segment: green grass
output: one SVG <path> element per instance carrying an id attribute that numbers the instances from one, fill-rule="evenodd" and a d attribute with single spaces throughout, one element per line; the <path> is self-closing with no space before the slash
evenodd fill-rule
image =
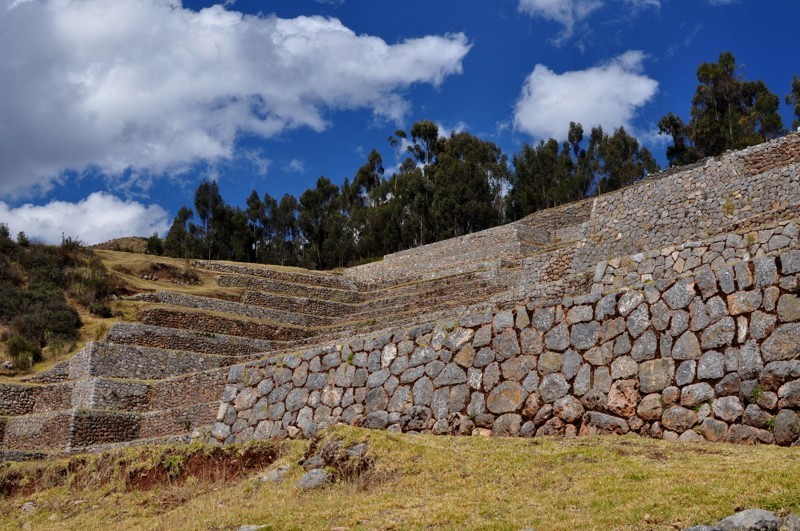
<path id="1" fill-rule="evenodd" d="M 308 443 L 299 441 L 286 444 L 283 457 L 273 465 L 292 464 L 291 472 L 281 484 L 261 483 L 254 475 L 231 484 L 207 484 L 195 480 L 146 492 L 51 488 L 29 496 L 0 500 L 0 528 L 16 528 L 27 523 L 34 529 L 235 529 L 242 524 L 268 524 L 273 529 L 408 529 L 431 528 L 462 529 L 668 529 L 715 522 L 743 507 L 782 511 L 800 512 L 800 455 L 795 449 L 761 446 L 735 446 L 723 444 L 681 444 L 630 437 L 563 439 L 510 439 L 404 435 L 342 427 L 327 431 L 325 437 L 368 442 L 375 465 L 371 475 L 310 492 L 299 492 L 293 485 L 303 472 L 297 463 Z M 40 510 L 27 516 L 18 509 L 26 501 L 34 501 Z M 74 500 L 85 500 L 75 509 Z"/>

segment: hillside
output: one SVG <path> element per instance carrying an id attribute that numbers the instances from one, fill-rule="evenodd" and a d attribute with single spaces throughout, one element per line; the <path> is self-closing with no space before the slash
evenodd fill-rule
<path id="1" fill-rule="evenodd" d="M 293 526 L 310 514 L 332 520 L 331 506 L 341 513 L 341 493 L 361 499 L 364 510 L 340 516 L 345 525 L 412 527 L 435 517 L 477 526 L 490 520 L 554 527 L 591 513 L 592 520 L 616 527 L 710 521 L 745 505 L 796 510 L 785 494 L 792 481 L 776 469 L 741 484 L 741 469 L 768 471 L 772 461 L 791 471 L 791 450 L 777 449 L 800 444 L 800 138 L 791 136 L 654 177 L 622 190 L 536 213 L 512 224 L 386 256 L 382 261 L 333 272 L 204 260 L 185 261 L 114 251 L 97 251 L 118 287 L 103 332 L 68 359 L 24 377 L 0 383 L 0 460 L 21 461 L 120 450 L 134 445 L 147 453 L 150 444 L 208 443 L 215 446 L 281 440 L 291 461 L 318 433 L 364 434 L 339 424 L 389 431 L 368 436 L 387 471 L 374 492 L 345 484 L 317 494 L 298 495 L 290 484 L 277 488 L 285 505 L 270 506 L 271 514 L 218 491 L 176 492 L 178 500 L 203 495 L 236 511 L 203 515 L 206 519 L 271 520 Z M 520 497 L 499 513 L 485 509 L 496 492 L 518 492 L 529 500 L 531 480 L 544 493 L 551 487 L 565 496 L 623 485 L 612 506 L 602 500 L 546 503 L 553 515 L 530 517 L 519 512 Z M 414 498 L 416 479 L 462 493 L 474 510 L 456 514 L 448 496 Z M 597 441 L 594 436 L 612 434 L 700 444 L 691 448 L 641 440 Z M 550 454 L 559 456 L 558 481 L 545 469 Z M 498 490 L 476 488 L 468 478 L 487 477 Z M 124 522 L 131 525 L 171 527 L 168 520 Z M 223 492 L 259 492 L 247 481 Z M 730 448 L 727 443 L 776 446 L 772 449 Z M 629 443 L 633 449 L 630 459 L 615 460 Z M 412 496 L 392 509 L 397 491 Z M 641 494 L 666 493 L 662 503 Z M 497 436 L 525 438 L 501 443 Z M 298 515 L 295 502 L 309 508 Z M 155 513 L 131 511 L 145 519 Z M 553 442 L 554 436 L 578 441 Z"/>
<path id="2" fill-rule="evenodd" d="M 309 446 L 308 441 L 289 441 L 266 447 L 229 448 L 226 452 L 200 447 L 145 448 L 51 462 L 15 464 L 0 470 L 0 528 L 59 529 L 118 528 L 127 529 L 237 529 L 243 525 L 266 525 L 265 529 L 428 529 L 435 527 L 470 529 L 637 529 L 670 530 L 715 522 L 741 508 L 761 507 L 783 514 L 800 510 L 796 494 L 800 472 L 794 450 L 767 446 L 748 447 L 703 443 L 688 446 L 634 437 L 561 439 L 499 439 L 407 435 L 342 427 L 327 431 L 317 447 L 345 440 L 344 448 L 366 442 L 369 466 L 319 489 L 304 492 L 295 485 L 305 472 L 300 463 Z"/>

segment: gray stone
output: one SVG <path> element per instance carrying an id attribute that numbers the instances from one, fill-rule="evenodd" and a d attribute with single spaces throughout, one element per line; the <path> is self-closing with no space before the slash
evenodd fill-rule
<path id="1" fill-rule="evenodd" d="M 555 311 L 552 307 L 538 309 L 534 312 L 531 321 L 532 326 L 541 332 L 545 332 L 551 329 L 554 323 Z"/>
<path id="2" fill-rule="evenodd" d="M 593 307 L 586 305 L 582 305 L 580 306 L 575 306 L 570 309 L 567 314 L 567 324 L 570 325 L 577 323 L 584 322 L 588 322 L 592 320 L 594 314 Z"/>
<path id="3" fill-rule="evenodd" d="M 295 485 L 298 489 L 305 490 L 312 490 L 323 486 L 331 480 L 330 474 L 323 469 L 316 469 L 310 471 L 300 478 Z"/>
<path id="4" fill-rule="evenodd" d="M 750 336 L 754 339 L 763 339 L 769 336 L 774 331 L 777 320 L 776 316 L 759 311 L 755 311 L 751 316 L 750 323 Z"/>
<path id="5" fill-rule="evenodd" d="M 715 380 L 721 378 L 725 375 L 725 359 L 722 353 L 714 351 L 709 351 L 702 355 L 698 363 L 697 371 L 697 375 L 700 380 Z"/>
<path id="6" fill-rule="evenodd" d="M 710 267 L 704 266 L 695 272 L 695 281 L 702 294 L 703 298 L 707 299 L 717 293 L 718 291 L 717 281 Z"/>
<path id="7" fill-rule="evenodd" d="M 797 440 L 800 435 L 800 416 L 794 411 L 787 409 L 781 409 L 775 417 L 773 431 L 776 443 L 783 446 L 791 446 Z"/>
<path id="8" fill-rule="evenodd" d="M 562 373 L 567 381 L 575 377 L 579 369 L 583 359 L 578 353 L 571 349 L 563 353 L 563 362 Z"/>
<path id="9" fill-rule="evenodd" d="M 363 427 L 371 429 L 385 429 L 388 425 L 389 413 L 385 411 L 379 410 L 381 411 L 375 411 L 367 414 L 363 421 Z"/>
<path id="10" fill-rule="evenodd" d="M 700 434 L 707 440 L 711 442 L 715 442 L 723 439 L 727 433 L 728 425 L 724 422 L 708 417 L 702 420 L 699 430 Z"/>
<path id="11" fill-rule="evenodd" d="M 702 300 L 698 295 L 692 302 L 689 307 L 690 321 L 690 330 L 697 331 L 703 329 L 710 323 L 710 318 L 706 306 L 702 301 Z"/>
<path id="12" fill-rule="evenodd" d="M 736 325 L 732 317 L 727 317 L 708 327 L 703 333 L 701 337 L 701 344 L 703 349 L 711 349 L 729 346 L 733 340 L 736 330 Z"/>
<path id="13" fill-rule="evenodd" d="M 626 354 L 631 351 L 632 345 L 630 340 L 630 336 L 626 333 L 624 333 L 617 338 L 614 342 L 614 355 L 618 356 Z"/>
<path id="14" fill-rule="evenodd" d="M 583 359 L 595 366 L 606 366 L 613 360 L 613 343 L 609 342 L 601 346 L 592 348 L 584 354 Z"/>
<path id="15" fill-rule="evenodd" d="M 495 357 L 494 352 L 491 348 L 481 348 L 477 353 L 475 357 L 474 366 L 477 368 L 482 368 L 487 366 L 495 361 Z"/>
<path id="16" fill-rule="evenodd" d="M 522 382 L 522 386 L 527 392 L 531 393 L 535 391 L 539 388 L 539 373 L 535 371 L 530 371 Z"/>
<path id="17" fill-rule="evenodd" d="M 435 419 L 445 419 L 449 413 L 449 389 L 445 388 L 435 389 L 431 404 L 431 408 Z"/>
<path id="18" fill-rule="evenodd" d="M 699 342 L 696 336 L 693 332 L 687 331 L 674 343 L 672 350 L 672 358 L 678 360 L 695 360 L 699 359 L 702 353 Z"/>
<path id="19" fill-rule="evenodd" d="M 716 273 L 717 278 L 721 289 L 725 294 L 729 294 L 736 290 L 734 272 L 731 267 L 721 267 Z"/>
<path id="20" fill-rule="evenodd" d="M 638 291 L 632 290 L 624 293 L 620 298 L 617 306 L 620 314 L 625 317 L 644 301 L 644 295 Z"/>
<path id="21" fill-rule="evenodd" d="M 780 297 L 777 307 L 778 315 L 782 322 L 800 321 L 800 297 L 788 294 L 785 294 Z"/>
<path id="22" fill-rule="evenodd" d="M 566 423 L 572 423 L 579 419 L 584 414 L 584 408 L 578 400 L 571 396 L 564 396 L 556 401 L 553 405 L 553 414 Z"/>
<path id="23" fill-rule="evenodd" d="M 451 331 L 447 336 L 444 343 L 445 347 L 454 352 L 458 351 L 467 345 L 473 340 L 474 334 L 473 329 L 458 327 Z M 385 346 L 384 350 L 384 354 L 386 350 Z"/>
<path id="24" fill-rule="evenodd" d="M 489 394 L 486 403 L 489 411 L 498 414 L 506 413 L 515 411 L 520 407 L 527 397 L 527 393 L 522 386 L 514 382 L 505 381 L 494 388 Z"/>
<path id="25" fill-rule="evenodd" d="M 632 378 L 638 375 L 639 369 L 638 364 L 629 356 L 623 356 L 613 360 L 611 367 L 611 376 L 612 380 L 627 379 Z"/>
<path id="26" fill-rule="evenodd" d="M 437 352 L 432 347 L 426 346 L 428 347 L 417 347 L 412 353 L 409 362 L 409 367 L 414 367 L 427 364 L 436 359 L 438 356 Z"/>
<path id="27" fill-rule="evenodd" d="M 501 370 L 503 377 L 507 380 L 515 381 L 519 382 L 528 375 L 528 373 L 536 367 L 536 358 L 532 356 L 519 356 L 506 361 L 501 364 Z"/>
<path id="28" fill-rule="evenodd" d="M 749 509 L 737 513 L 722 520 L 716 526 L 723 531 L 778 531 L 780 520 L 774 513 L 759 509 Z"/>
<path id="29" fill-rule="evenodd" d="M 752 339 L 738 349 L 738 357 L 737 361 L 738 367 L 738 374 L 744 379 L 748 379 L 757 378 L 759 374 L 764 367 L 760 350 L 757 343 Z"/>
<path id="30" fill-rule="evenodd" d="M 764 290 L 763 304 L 762 305 L 765 311 L 770 312 L 774 312 L 779 297 L 781 292 L 779 287 L 775 286 L 771 286 Z"/>
<path id="31" fill-rule="evenodd" d="M 761 429 L 768 429 L 773 416 L 763 410 L 757 404 L 749 404 L 745 410 L 741 421 L 746 425 L 755 427 Z"/>
<path id="32" fill-rule="evenodd" d="M 614 316 L 616 313 L 617 300 L 616 302 L 616 294 L 612 293 L 603 297 L 597 304 L 595 310 L 595 320 L 602 321 Z"/>
<path id="33" fill-rule="evenodd" d="M 697 423 L 697 414 L 693 411 L 684 407 L 678 406 L 674 406 L 667 409 L 662 416 L 662 425 L 669 430 L 679 433 L 682 433 L 692 428 Z"/>
<path id="34" fill-rule="evenodd" d="M 790 323 L 779 326 L 762 345 L 761 351 L 765 362 L 796 359 L 800 356 L 800 323 Z"/>
<path id="35" fill-rule="evenodd" d="M 590 390 L 591 386 L 591 366 L 588 364 L 583 364 L 576 375 L 573 385 L 573 391 L 576 396 L 582 396 Z"/>
<path id="36" fill-rule="evenodd" d="M 675 384 L 680 387 L 682 387 L 693 382 L 695 378 L 697 362 L 693 360 L 686 360 L 681 363 L 676 370 L 675 379 Z"/>
<path id="37" fill-rule="evenodd" d="M 502 415 L 496 419 L 492 427 L 492 436 L 498 436 L 515 437 L 519 435 L 522 420 L 520 415 L 511 413 Z"/>
<path id="38" fill-rule="evenodd" d="M 475 332 L 473 339 L 472 346 L 477 349 L 485 346 L 490 344 L 492 336 L 491 326 L 483 326 Z"/>
<path id="39" fill-rule="evenodd" d="M 730 423 L 738 420 L 742 416 L 744 409 L 737 396 L 727 396 L 722 398 L 717 399 L 712 402 L 712 409 L 715 416 L 719 419 Z"/>
<path id="40" fill-rule="evenodd" d="M 589 323 L 579 323 L 572 326 L 571 338 L 572 344 L 574 347 L 580 350 L 588 350 L 596 344 L 599 338 L 599 331 L 600 327 L 599 323 L 593 321 Z M 564 349 L 555 349 L 558 350 L 566 350 Z"/>
<path id="41" fill-rule="evenodd" d="M 562 323 L 557 326 L 545 334 L 544 339 L 545 348 L 546 347 L 551 350 L 556 350 L 562 352 L 569 347 L 569 331 L 566 324 Z"/>
<path id="42" fill-rule="evenodd" d="M 496 314 L 493 320 L 493 327 L 496 332 L 500 332 L 508 328 L 513 328 L 514 324 L 514 318 L 512 310 L 504 310 L 506 311 L 501 311 Z"/>
<path id="43" fill-rule="evenodd" d="M 415 382 L 412 389 L 413 402 L 415 406 L 430 406 L 433 396 L 433 383 L 426 377 L 422 377 Z"/>
<path id="44" fill-rule="evenodd" d="M 650 325 L 649 312 L 646 304 L 640 304 L 634 311 L 630 313 L 627 319 L 627 328 L 633 338 L 639 337 Z"/>
<path id="45" fill-rule="evenodd" d="M 388 403 L 388 396 L 384 389 L 380 387 L 369 390 L 366 396 L 365 403 L 365 410 L 368 414 L 375 411 L 387 409 Z"/>
<path id="46" fill-rule="evenodd" d="M 739 262 L 734 267 L 738 289 L 743 290 L 753 286 L 753 276 L 751 270 L 751 263 L 747 262 Z"/>
<path id="47" fill-rule="evenodd" d="M 581 403 L 586 410 L 595 411 L 605 411 L 608 405 L 608 398 L 606 394 L 601 391 L 596 389 L 592 389 L 581 397 Z"/>
<path id="48" fill-rule="evenodd" d="M 663 411 L 662 398 L 660 394 L 655 393 L 653 394 L 648 394 L 642 399 L 637 408 L 637 416 L 646 421 L 651 421 L 660 419 Z"/>
<path id="49" fill-rule="evenodd" d="M 665 331 L 669 326 L 671 317 L 671 313 L 668 307 L 663 301 L 659 301 L 651 307 L 652 317 L 652 323 L 654 328 L 659 331 Z"/>
<path id="50" fill-rule="evenodd" d="M 516 332 L 512 329 L 506 329 L 503 333 L 495 337 L 492 342 L 492 346 L 495 353 L 496 358 L 501 361 L 520 354 L 521 351 L 519 343 L 517 339 Z"/>
<path id="51" fill-rule="evenodd" d="M 378 371 L 373 373 L 369 375 L 367 382 L 367 387 L 372 388 L 376 387 L 381 386 L 386 382 L 391 374 L 388 368 Z"/>
<path id="52" fill-rule="evenodd" d="M 631 357 L 638 362 L 654 358 L 658 347 L 658 341 L 655 334 L 652 330 L 649 330 L 636 340 L 631 351 Z"/>
<path id="53" fill-rule="evenodd" d="M 611 388 L 612 382 L 610 374 L 608 367 L 597 367 L 594 371 L 593 375 L 593 379 L 592 388 L 600 391 L 604 393 L 608 393 Z"/>
<path id="54" fill-rule="evenodd" d="M 762 430 L 749 426 L 738 424 L 731 425 L 725 437 L 725 442 L 740 444 L 754 444 L 758 443 L 767 444 L 774 444 L 774 437 L 770 431 Z"/>
<path id="55" fill-rule="evenodd" d="M 674 312 L 672 316 L 670 332 L 671 336 L 676 336 L 680 335 L 686 331 L 689 327 L 690 318 L 688 312 L 681 310 Z"/>
<path id="56" fill-rule="evenodd" d="M 531 328 L 526 328 L 520 331 L 520 345 L 522 352 L 527 355 L 533 355 L 541 353 L 544 349 L 543 333 Z"/>
<path id="57" fill-rule="evenodd" d="M 671 359 L 658 359 L 643 362 L 639 366 L 639 372 L 640 390 L 644 393 L 652 393 L 661 391 L 667 387 L 672 383 L 675 370 L 675 362 Z"/>
<path id="58" fill-rule="evenodd" d="M 780 254 L 781 270 L 782 274 L 785 275 L 800 273 L 800 249 L 787 252 Z"/>
<path id="59" fill-rule="evenodd" d="M 286 402 L 286 408 L 288 412 L 294 412 L 300 410 L 307 402 L 309 394 L 308 390 L 304 388 L 298 388 L 293 390 L 287 395 Z"/>
<path id="60" fill-rule="evenodd" d="M 762 289 L 777 283 L 778 277 L 778 273 L 776 263 L 774 257 L 764 257 L 753 260 L 755 272 L 755 286 Z"/>
<path id="61" fill-rule="evenodd" d="M 314 374 L 310 374 L 307 379 L 305 387 L 310 390 L 320 390 L 324 388 L 327 383 L 327 375 L 323 373 L 318 373 Z"/>
<path id="62" fill-rule="evenodd" d="M 672 287 L 663 294 L 663 298 L 667 305 L 674 310 L 684 309 L 688 306 L 695 296 L 696 292 L 694 279 L 688 278 L 679 281 Z"/>
<path id="63" fill-rule="evenodd" d="M 621 435 L 627 433 L 630 429 L 626 420 L 609 415 L 593 411 L 589 411 L 583 417 L 579 434 L 582 436 L 609 435 Z"/>
<path id="64" fill-rule="evenodd" d="M 715 397 L 713 388 L 707 383 L 701 381 L 701 383 L 689 385 L 683 388 L 681 394 L 681 405 L 685 407 L 692 408 L 697 407 L 712 400 Z"/>
<path id="65" fill-rule="evenodd" d="M 435 379 L 433 383 L 435 387 L 438 387 L 466 383 L 467 379 L 465 370 L 456 363 L 449 363 Z"/>
<path id="66" fill-rule="evenodd" d="M 561 374 L 547 374 L 542 380 L 539 389 L 541 398 L 547 403 L 551 403 L 560 398 L 566 395 L 569 389 L 569 385 Z"/>
<path id="67" fill-rule="evenodd" d="M 782 408 L 795 408 L 800 407 L 800 380 L 796 381 L 788 382 L 778 389 L 779 405 Z"/>

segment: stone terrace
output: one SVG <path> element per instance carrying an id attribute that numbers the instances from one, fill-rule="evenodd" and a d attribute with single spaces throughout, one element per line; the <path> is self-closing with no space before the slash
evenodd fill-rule
<path id="1" fill-rule="evenodd" d="M 165 291 L 132 297 L 141 308 L 140 322 L 114 324 L 102 341 L 91 343 L 72 359 L 24 382 L 0 385 L 0 459 L 23 459 L 145 441 L 188 440 L 191 435 L 227 442 L 265 436 L 308 435 L 326 424 L 342 421 L 409 431 L 461 432 L 485 429 L 498 434 L 627 431 L 669 437 L 687 433 L 690 414 L 673 409 L 669 419 L 637 412 L 641 402 L 620 410 L 619 398 L 655 394 L 654 377 L 666 384 L 657 392 L 713 391 L 697 420 L 719 439 L 725 429 L 770 443 L 767 417 L 794 414 L 795 367 L 770 365 L 760 350 L 767 349 L 771 361 L 787 361 L 768 341 L 776 327 L 789 336 L 796 326 L 794 285 L 800 199 L 800 135 L 794 134 L 766 144 L 654 176 L 624 190 L 534 214 L 516 223 L 387 256 L 381 261 L 345 270 L 342 274 L 197 260 L 195 267 L 216 274 L 218 286 L 242 293 L 236 301 Z M 744 412 L 750 388 L 761 379 L 766 402 L 749 422 L 733 416 L 735 395 Z M 690 281 L 693 300 L 675 307 L 668 294 Z M 684 348 L 686 327 L 703 346 L 676 356 L 675 348 Z M 748 273 L 756 279 L 760 300 L 748 292 Z M 693 410 L 670 394 L 664 403 Z M 664 300 L 667 307 L 670 334 L 664 331 Z M 725 386 L 739 377 L 737 393 Z M 542 399 L 534 415 L 530 400 Z M 721 347 L 705 336 L 723 337 Z"/>

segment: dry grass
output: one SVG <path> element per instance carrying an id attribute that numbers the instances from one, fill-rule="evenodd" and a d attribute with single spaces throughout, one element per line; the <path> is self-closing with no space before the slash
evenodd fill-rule
<path id="1" fill-rule="evenodd" d="M 275 465 L 294 464 L 288 478 L 280 484 L 262 483 L 252 477 L 229 486 L 204 489 L 195 484 L 144 493 L 130 492 L 121 496 L 85 491 L 70 492 L 56 488 L 24 498 L 13 498 L 0 502 L 0 528 L 15 528 L 26 523 L 33 528 L 64 529 L 234 529 L 243 524 L 267 524 L 273 529 L 405 529 L 428 528 L 470 529 L 672 529 L 716 521 L 740 508 L 758 507 L 776 511 L 800 511 L 800 455 L 795 448 L 733 446 L 722 444 L 680 444 L 629 437 L 571 439 L 492 439 L 402 435 L 340 427 L 325 436 L 368 441 L 376 466 L 370 480 L 343 483 L 303 494 L 292 486 L 303 472 L 296 464 L 307 443 L 292 442 L 285 457 Z M 29 499 L 40 507 L 34 515 L 24 515 L 18 508 Z M 78 499 L 86 501 L 78 510 L 69 505 Z"/>

